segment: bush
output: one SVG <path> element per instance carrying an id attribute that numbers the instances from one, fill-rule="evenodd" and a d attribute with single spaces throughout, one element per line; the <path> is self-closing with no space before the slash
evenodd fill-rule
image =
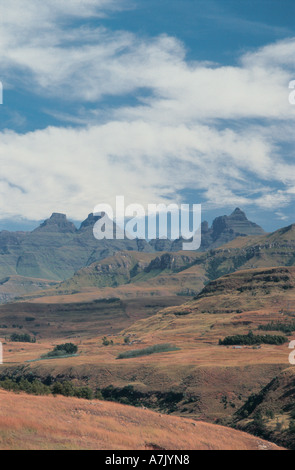
<path id="1" fill-rule="evenodd" d="M 64 343 L 66 344 L 57 345 L 54 349 L 54 350 L 42 356 L 43 359 L 48 358 L 61 357 L 74 355 L 78 352 L 78 348 L 75 344 L 71 343 Z"/>
<path id="2" fill-rule="evenodd" d="M 106 346 L 113 345 L 113 341 L 112 340 L 108 340 L 107 337 L 104 337 L 102 341 L 104 346 Z"/>
<path id="3" fill-rule="evenodd" d="M 94 398 L 100 400 L 104 400 L 104 398 L 100 389 L 97 389 L 95 393 Z"/>

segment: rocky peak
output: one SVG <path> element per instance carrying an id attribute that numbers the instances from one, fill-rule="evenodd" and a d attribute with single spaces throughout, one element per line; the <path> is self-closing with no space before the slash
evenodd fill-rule
<path id="1" fill-rule="evenodd" d="M 50 218 L 45 220 L 38 228 L 33 231 L 36 232 L 45 231 L 50 232 L 71 233 L 75 233 L 77 230 L 74 224 L 73 223 L 68 221 L 66 216 L 65 214 L 57 213 L 53 213 Z"/>
<path id="2" fill-rule="evenodd" d="M 209 230 L 209 225 L 207 221 L 203 221 L 201 224 L 201 230 L 202 234 L 205 233 L 207 233 Z"/>
<path id="3" fill-rule="evenodd" d="M 265 233 L 261 227 L 254 223 L 248 220 L 247 216 L 240 208 L 236 208 L 229 216 L 226 215 L 215 218 L 210 229 L 207 224 L 203 223 L 202 226 L 202 240 L 201 249 L 206 250 L 210 248 L 215 248 L 227 243 L 235 238 L 239 236 L 246 236 L 250 235 L 252 236 L 261 235 Z"/>
<path id="4" fill-rule="evenodd" d="M 248 220 L 246 214 L 240 209 L 238 208 L 237 207 L 229 217 L 232 219 L 241 220 Z"/>
<path id="5" fill-rule="evenodd" d="M 88 229 L 89 227 L 92 229 L 97 221 L 102 217 L 98 216 L 94 216 L 94 214 L 92 213 L 90 213 L 87 218 L 82 222 L 80 227 L 79 230 L 80 231 L 84 229 Z"/>

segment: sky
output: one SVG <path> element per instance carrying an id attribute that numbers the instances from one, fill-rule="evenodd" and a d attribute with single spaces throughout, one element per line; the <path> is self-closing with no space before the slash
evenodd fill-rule
<path id="1" fill-rule="evenodd" d="M 193 203 L 202 205 L 204 219 L 211 221 L 215 216 L 230 213 L 239 206 L 251 219 L 270 231 L 295 222 L 295 172 L 294 143 L 295 105 L 290 103 L 290 82 L 295 79 L 295 6 L 293 0 L 111 0 L 0 0 L 0 79 L 3 85 L 3 103 L 0 107 L 0 229 L 28 229 L 54 212 L 66 213 L 71 220 L 84 220 L 97 204 L 108 203 L 114 206 L 116 195 L 124 195 L 126 204 Z"/>

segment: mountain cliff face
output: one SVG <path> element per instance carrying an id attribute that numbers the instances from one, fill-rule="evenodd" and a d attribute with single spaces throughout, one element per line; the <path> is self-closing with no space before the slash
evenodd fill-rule
<path id="1" fill-rule="evenodd" d="M 63 287 L 77 289 L 77 286 L 112 286 L 121 284 L 137 282 L 137 280 L 150 282 L 151 275 L 155 280 L 164 273 L 181 273 L 185 276 L 190 274 L 190 288 L 195 291 L 199 291 L 209 281 L 214 281 L 223 276 L 242 270 L 249 271 L 258 268 L 270 268 L 295 266 L 295 224 L 268 234 L 249 236 L 243 235 L 220 247 L 200 252 L 174 252 L 150 253 L 149 263 L 145 265 L 141 264 L 132 265 L 122 276 L 114 276 L 117 268 L 116 260 L 102 260 L 109 266 L 115 267 L 112 271 L 112 276 L 104 270 L 100 270 L 101 261 L 94 263 L 85 270 L 80 270 L 73 279 L 69 279 Z M 289 290 L 288 280 L 286 277 L 284 289 Z M 218 280 L 213 289 L 218 289 Z M 254 225 L 250 229 L 258 230 Z M 118 252 L 116 259 L 122 254 Z M 130 255 L 134 258 L 136 253 Z"/>
<path id="2" fill-rule="evenodd" d="M 146 241 L 139 240 L 96 240 L 93 235 L 93 227 L 98 218 L 90 214 L 78 229 L 62 214 L 55 213 L 32 232 L 10 232 L 6 231 L 0 232 L 0 276 L 17 275 L 28 277 L 55 280 L 63 280 L 72 276 L 75 272 L 83 267 L 100 260 L 119 251 L 153 251 Z"/>
<path id="3" fill-rule="evenodd" d="M 229 216 L 224 216 L 218 217 L 214 220 L 211 229 L 206 222 L 203 223 L 202 228 L 202 243 L 201 247 L 203 250 L 215 248 L 227 243 L 241 236 L 254 236 L 263 235 L 265 232 L 260 226 L 248 220 L 245 213 L 238 208 L 236 208 L 234 212 Z"/>
<path id="4" fill-rule="evenodd" d="M 52 233 L 73 233 L 77 232 L 77 229 L 74 224 L 68 221 L 65 214 L 53 213 L 51 217 L 43 222 L 40 226 L 33 231 L 33 233 L 45 233 L 43 232 Z"/>
<path id="5" fill-rule="evenodd" d="M 201 246 L 199 251 L 204 251 L 216 248 L 225 244 L 233 240 L 238 237 L 245 236 L 252 236 L 263 235 L 265 232 L 260 226 L 248 220 L 245 213 L 238 208 L 236 208 L 234 212 L 229 216 L 224 215 L 216 218 L 213 222 L 212 227 L 210 227 L 207 221 L 202 222 L 201 228 L 202 236 Z M 181 239 L 173 241 L 160 239 L 161 240 L 152 240 L 150 243 L 153 248 L 157 251 L 168 251 L 173 252 L 181 250 L 183 240 Z"/>

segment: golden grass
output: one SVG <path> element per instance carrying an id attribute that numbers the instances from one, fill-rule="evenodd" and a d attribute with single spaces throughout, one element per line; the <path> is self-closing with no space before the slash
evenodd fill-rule
<path id="1" fill-rule="evenodd" d="M 251 329 L 255 332 L 260 324 L 291 319 L 287 316 L 295 298 L 293 288 L 282 292 L 278 282 L 268 294 L 262 288 L 270 282 L 260 277 L 257 289 L 262 286 L 256 296 L 250 291 L 240 292 L 236 289 L 252 274 L 244 271 L 225 278 L 224 289 L 181 306 L 167 308 L 154 315 L 158 307 L 148 308 L 149 317 L 145 318 L 147 304 L 159 304 L 161 297 L 146 299 L 129 299 L 125 301 L 127 314 L 116 318 L 111 310 L 112 315 L 102 316 L 102 322 L 96 312 L 83 315 L 88 318 L 84 323 L 74 322 L 68 314 L 63 315 L 64 322 L 56 324 L 52 330 L 44 328 L 48 334 L 35 344 L 22 344 L 10 343 L 4 344 L 4 363 L 0 368 L 0 373 L 4 375 L 15 367 L 25 364 L 26 372 L 31 372 L 42 380 L 49 375 L 76 381 L 77 385 L 85 384 L 85 376 L 93 390 L 111 385 L 118 387 L 133 385 L 142 392 L 165 392 L 173 390 L 184 392 L 190 396 L 197 396 L 199 400 L 192 404 L 181 403 L 175 413 L 208 420 L 214 422 L 219 418 L 227 417 L 234 413 L 252 393 L 258 393 L 271 379 L 288 366 L 289 353 L 288 344 L 280 346 L 264 345 L 259 349 L 245 348 L 237 350 L 230 347 L 218 346 L 218 340 L 228 335 L 245 334 Z M 48 360 L 29 364 L 24 361 L 37 359 L 43 354 L 53 349 L 56 344 L 70 341 L 79 345 L 79 357 Z M 118 354 L 131 349 L 138 349 L 162 343 L 169 343 L 181 349 L 176 351 L 129 359 L 117 360 Z M 109 337 L 115 345 L 106 347 L 102 346 L 102 337 L 107 333 L 105 329 L 117 324 L 126 329 Z M 130 346 L 124 345 L 124 337 L 129 333 L 133 342 Z M 295 268 L 288 268 L 291 280 L 295 284 Z M 28 313 L 15 312 L 17 323 Z M 54 305 L 47 321 L 54 325 Z M 224 410 L 223 395 L 228 398 L 229 405 Z M 180 316 L 174 314 L 185 310 L 188 315 Z M 174 302 L 177 297 L 171 297 L 168 302 Z M 79 331 L 83 327 L 83 334 Z"/>
<path id="2" fill-rule="evenodd" d="M 21 449 L 30 450 L 60 449 L 79 450 L 88 449 L 103 450 L 137 450 L 152 449 L 156 446 L 168 450 L 189 450 L 193 449 L 204 450 L 271 450 L 278 449 L 275 445 L 244 433 L 227 428 L 187 419 L 161 415 L 153 412 L 127 406 L 93 400 L 90 402 L 79 399 L 60 397 L 38 397 L 21 394 L 14 394 L 0 390 L 0 450 L 17 450 Z"/>

